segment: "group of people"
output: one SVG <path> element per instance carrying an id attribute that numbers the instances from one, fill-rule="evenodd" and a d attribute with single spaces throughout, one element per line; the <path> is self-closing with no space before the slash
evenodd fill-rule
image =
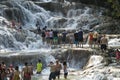
<path id="1" fill-rule="evenodd" d="M 99 34 L 95 31 L 96 32 L 90 32 L 88 35 L 88 41 L 89 47 L 93 48 L 94 45 L 94 49 L 95 48 L 97 44 L 99 49 L 100 47 L 103 53 L 104 52 L 107 50 L 108 44 L 108 39 L 105 34 Z"/>
<path id="2" fill-rule="evenodd" d="M 64 44 L 64 47 L 67 43 L 68 45 L 69 43 L 70 47 L 73 47 L 73 43 L 74 45 L 75 43 L 76 47 L 83 47 L 83 44 L 88 42 L 90 48 L 91 46 L 91 49 L 94 45 L 94 49 L 97 44 L 99 48 L 101 45 L 101 50 L 104 51 L 107 49 L 108 44 L 108 40 L 104 34 L 103 35 L 98 33 L 97 31 L 90 31 L 88 35 L 88 37 L 84 36 L 84 33 L 82 29 L 74 31 L 70 31 L 62 30 L 64 31 L 53 30 L 47 29 L 47 26 L 45 26 L 41 31 L 40 26 L 40 25 L 38 21 L 37 21 L 36 25 L 37 29 L 37 34 L 40 34 L 42 38 L 43 44 L 46 42 L 51 45 Z M 22 28 L 21 24 L 16 22 L 15 20 L 11 20 L 10 24 L 11 28 L 13 28 L 19 31 L 23 30 L 22 29 Z M 2 21 L 3 25 L 4 25 L 8 24 L 6 23 L 5 20 Z"/>
<path id="3" fill-rule="evenodd" d="M 25 62 L 25 66 L 23 67 L 22 71 L 19 70 L 19 66 L 12 67 L 14 66 L 11 64 L 9 65 L 11 66 L 6 66 L 6 65 L 3 61 L 0 65 L 0 80 L 22 80 L 20 79 L 27 80 L 31 80 L 31 75 L 33 75 L 33 66 L 31 63 L 29 66 L 27 62 Z"/>
<path id="4" fill-rule="evenodd" d="M 10 28 L 15 29 L 19 31 L 23 30 L 22 29 L 22 26 L 20 22 L 16 22 L 15 20 L 11 20 L 10 22 L 6 22 L 5 20 L 2 20 L 2 25 L 5 26 L 5 25 Z"/>
<path id="5" fill-rule="evenodd" d="M 77 32 L 74 33 L 69 31 L 64 30 L 62 31 L 54 30 L 50 29 L 52 30 L 42 30 L 40 35 L 41 35 L 43 43 L 47 42 L 48 44 L 53 45 L 64 44 L 65 47 L 66 44 L 70 44 L 71 48 L 75 42 L 76 46 L 78 46 L 79 43 L 81 48 L 82 46 L 83 48 L 83 39 L 84 41 L 83 36 L 83 31 L 81 30 Z"/>
<path id="6" fill-rule="evenodd" d="M 73 44 L 75 44 L 77 48 L 78 47 L 82 47 L 83 49 L 83 44 L 88 43 L 90 48 L 95 48 L 97 44 L 99 49 L 100 47 L 102 51 L 106 51 L 107 49 L 108 43 L 108 39 L 105 34 L 101 34 L 96 31 L 90 31 L 86 37 L 86 33 L 84 36 L 84 33 L 82 29 L 75 31 L 68 31 L 64 30 L 62 31 L 54 30 L 50 29 L 52 30 L 41 30 L 41 33 L 40 34 L 42 38 L 43 43 L 47 42 L 48 44 L 52 45 L 63 44 L 65 46 L 67 44 L 69 44 L 71 48 L 72 46 L 73 48 Z"/>
<path id="7" fill-rule="evenodd" d="M 24 68 L 23 66 L 22 71 L 20 71 L 19 66 L 13 67 L 13 66 L 11 63 L 10 66 L 6 66 L 6 65 L 3 61 L 0 65 L 0 80 L 31 80 L 31 76 L 34 74 L 33 71 L 36 71 L 36 74 L 41 74 L 41 72 L 43 69 L 43 65 L 41 61 L 42 60 L 38 60 L 37 65 L 36 63 L 36 68 L 32 63 L 28 64 L 26 61 L 24 64 Z M 59 80 L 60 76 L 60 72 L 62 68 L 62 65 L 61 64 L 57 59 L 56 64 L 55 64 L 51 61 L 49 65 L 47 66 L 50 67 L 50 71 L 49 80 L 53 80 L 51 79 L 55 80 L 57 76 Z M 67 68 L 67 64 L 64 60 L 63 64 L 64 78 L 67 79 L 68 72 Z"/>
<path id="8" fill-rule="evenodd" d="M 57 76 L 58 80 L 60 79 L 60 72 L 62 68 L 62 66 L 57 59 L 56 63 L 55 65 L 52 61 L 51 61 L 49 65 L 48 66 L 50 67 L 50 71 L 49 80 L 55 80 Z M 64 78 L 67 79 L 68 72 L 66 60 L 65 62 L 64 60 L 63 64 Z"/>

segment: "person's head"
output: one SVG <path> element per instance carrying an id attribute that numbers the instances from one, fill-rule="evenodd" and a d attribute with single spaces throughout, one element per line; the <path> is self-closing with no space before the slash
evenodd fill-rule
<path id="1" fill-rule="evenodd" d="M 18 65 L 17 67 L 16 65 L 15 70 L 17 70 L 18 72 L 19 69 Z"/>
<path id="2" fill-rule="evenodd" d="M 2 64 L 5 64 L 3 61 Z"/>
<path id="3" fill-rule="evenodd" d="M 115 50 L 119 52 L 119 49 L 117 49 Z"/>
<path id="4" fill-rule="evenodd" d="M 50 64 L 54 64 L 51 60 Z"/>
<path id="5" fill-rule="evenodd" d="M 56 64 L 60 63 L 58 62 L 60 61 L 56 60 Z"/>
<path id="6" fill-rule="evenodd" d="M 63 65 L 67 65 L 66 60 L 65 62 L 64 60 Z"/>
<path id="7" fill-rule="evenodd" d="M 39 58 L 38 62 L 40 63 L 41 61 Z"/>
<path id="8" fill-rule="evenodd" d="M 25 62 L 25 66 L 29 65 L 27 64 L 29 63 Z"/>

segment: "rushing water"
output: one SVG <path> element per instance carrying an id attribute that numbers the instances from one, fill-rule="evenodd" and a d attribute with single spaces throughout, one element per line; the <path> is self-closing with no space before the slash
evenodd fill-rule
<path id="1" fill-rule="evenodd" d="M 44 26 L 48 26 L 48 28 L 59 28 L 72 29 L 70 30 L 82 28 L 84 30 L 88 30 L 88 31 L 95 25 L 101 24 L 104 21 L 100 18 L 102 18 L 102 9 L 99 11 L 95 10 L 90 7 L 86 6 L 83 6 L 79 8 L 76 8 L 76 5 L 78 4 L 74 3 L 70 4 L 69 2 L 65 1 L 65 3 L 62 3 L 58 4 L 56 0 L 38 0 L 41 2 L 39 3 L 45 4 L 51 2 L 52 2 L 59 5 L 54 7 L 57 11 L 53 12 L 42 7 L 31 1 L 19 0 L 12 0 L 10 1 L 8 0 L 8 3 L 13 7 L 10 7 L 10 8 L 4 5 L 1 5 L 0 12 L 0 52 L 1 56 L 6 57 L 9 59 L 11 58 L 9 57 L 17 56 L 14 58 L 18 58 L 19 55 L 20 57 L 20 59 L 24 61 L 24 59 L 22 59 L 22 56 L 27 56 L 28 58 L 25 57 L 25 61 L 29 61 L 29 58 L 32 56 L 36 56 L 30 61 L 36 62 L 35 58 L 36 59 L 42 58 L 42 59 L 45 63 L 44 68 L 50 61 L 54 61 L 55 63 L 55 58 L 50 54 L 52 50 L 51 49 L 47 44 L 43 44 L 42 41 L 41 37 L 38 35 L 36 38 L 36 34 L 28 30 L 34 30 L 38 27 L 36 27 L 36 24 L 38 21 L 41 28 L 41 30 Z M 104 59 L 100 56 L 92 56 L 89 61 L 87 67 L 93 67 L 94 71 L 92 69 L 86 70 L 86 73 L 82 72 L 70 72 L 69 80 L 107 80 L 107 79 L 103 79 L 108 76 L 108 80 L 114 80 L 113 76 L 106 74 L 105 76 L 104 73 L 100 73 L 100 71 L 95 69 L 96 65 L 98 67 L 100 67 L 104 65 L 100 62 Z M 4 19 L 7 24 L 8 24 L 10 19 L 14 19 L 18 22 L 21 22 L 22 24 L 23 30 L 22 32 L 18 32 L 17 30 L 9 28 L 8 27 L 7 25 L 3 25 L 2 22 Z M 49 72 L 49 68 L 45 68 L 42 73 L 43 76 L 39 79 L 37 80 L 46 80 L 47 77 L 48 79 Z M 120 39 L 110 39 L 109 44 L 111 46 L 120 46 Z M 70 65 L 72 66 L 70 67 L 77 68 L 78 70 L 80 64 L 76 64 L 76 61 L 72 60 Z M 56 7 L 62 8 L 64 11 L 57 10 Z M 37 75 L 33 76 L 36 78 L 39 76 Z M 12 13 L 10 14 L 9 15 L 9 10 Z M 24 62 L 18 62 L 21 64 Z M 11 59 L 13 62 L 14 64 L 14 60 Z M 45 55 L 40 55 L 43 53 Z M 68 71 L 72 71 L 71 69 Z M 45 75 L 47 76 L 44 77 L 44 74 Z"/>
<path id="2" fill-rule="evenodd" d="M 19 0 L 12 0 L 7 2 L 12 6 L 11 8 L 5 7 L 6 8 L 2 7 L 1 10 L 1 14 L 0 21 L 4 20 L 8 23 L 9 23 L 6 18 L 11 19 L 9 20 L 14 19 L 18 22 L 21 22 L 24 30 L 21 33 L 16 30 L 12 29 L 2 25 L 0 27 L 0 39 L 1 41 L 0 46 L 0 50 L 26 50 L 37 49 L 45 47 L 47 47 L 47 45 L 43 45 L 42 42 L 41 37 L 39 36 L 37 37 L 36 38 L 34 33 L 29 31 L 30 30 L 34 30 L 38 27 L 36 27 L 36 23 L 38 22 L 41 28 L 41 30 L 44 26 L 48 26 L 48 28 L 63 28 L 68 30 L 69 29 L 77 29 L 81 28 L 84 30 L 88 30 L 93 29 L 90 27 L 94 27 L 92 26 L 102 23 L 103 20 L 101 19 L 102 17 L 102 9 L 98 10 L 95 10 L 90 7 L 86 6 L 80 5 L 80 8 L 76 8 L 77 4 L 75 3 L 70 4 L 68 1 L 65 1 L 65 3 L 61 3 L 60 4 L 56 1 L 55 3 L 54 0 L 40 0 L 41 4 L 43 4 L 47 6 L 47 3 L 51 4 L 52 5 L 57 4 L 58 5 L 54 7 L 54 5 L 53 8 L 55 8 L 55 11 L 47 10 L 45 9 L 47 8 L 42 7 L 38 4 L 35 3 L 31 1 Z M 8 4 L 4 2 L 4 6 Z M 57 7 L 58 7 L 59 10 L 57 10 Z M 53 3 L 48 3 L 50 2 L 52 2 Z M 53 7 L 51 5 L 51 8 Z M 62 4 L 62 6 L 60 5 Z M 2 4 L 1 6 L 3 6 Z M 39 3 L 39 0 L 38 1 Z M 9 14 L 10 13 L 12 14 Z M 63 14 L 64 13 L 66 14 Z"/>

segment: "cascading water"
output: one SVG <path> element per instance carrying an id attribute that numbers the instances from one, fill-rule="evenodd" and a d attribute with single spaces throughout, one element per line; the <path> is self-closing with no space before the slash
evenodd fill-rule
<path id="1" fill-rule="evenodd" d="M 1 38 L 0 39 L 1 43 L 0 41 L 1 47 L 0 46 L 1 50 L 1 51 L 6 50 L 15 50 L 13 51 L 20 50 L 34 50 L 32 49 L 36 50 L 34 49 L 39 49 L 46 46 L 47 45 L 43 45 L 42 40 L 40 36 L 36 37 L 35 36 L 37 35 L 32 32 L 25 30 L 21 32 L 19 32 L 16 30 L 10 28 L 6 28 L 8 27 L 6 26 L 1 25 L 0 30 L 1 36 L 0 34 Z M 1 17 L 1 21 L 4 20 L 5 20 L 5 19 Z"/>
<path id="2" fill-rule="evenodd" d="M 88 30 L 88 31 L 93 28 L 95 26 L 103 23 L 102 18 L 102 8 L 99 12 L 99 10 L 95 10 L 91 7 L 87 7 L 80 4 L 74 3 L 70 4 L 69 2 L 65 1 L 65 3 L 59 3 L 55 0 L 37 0 L 35 2 L 24 0 L 10 0 L 12 1 L 6 0 L 8 2 L 7 3 L 3 1 L 2 6 L 3 7 L 0 7 L 0 47 L 1 55 L 3 58 L 1 58 L 3 61 L 4 55 L 8 60 L 8 64 L 10 60 L 12 64 L 19 64 L 17 63 L 23 64 L 23 62 L 28 61 L 37 63 L 36 59 L 42 59 L 45 64 L 44 66 L 45 68 L 50 61 L 55 61 L 54 57 L 50 54 L 51 50 L 46 44 L 43 45 L 41 37 L 39 36 L 36 37 L 36 34 L 28 30 L 34 30 L 38 27 L 36 27 L 36 23 L 39 22 L 40 27 L 43 28 L 44 26 L 48 26 L 48 28 L 55 28 L 74 29 L 78 30 L 77 29 L 81 28 L 84 30 Z M 70 67 L 78 69 L 84 67 L 87 60 L 86 59 L 81 59 L 81 57 L 77 60 L 76 57 L 78 58 L 79 55 L 74 57 L 75 56 L 67 55 L 67 59 Z M 104 76 L 103 74 L 99 73 L 97 71 L 94 73 L 92 75 L 92 70 L 90 70 L 91 72 L 86 78 L 87 72 L 85 76 L 80 76 L 79 73 L 74 77 L 78 78 L 75 80 L 103 80 Z M 18 32 L 17 30 L 10 28 L 8 28 L 9 26 L 1 24 L 4 19 L 9 25 L 9 21 L 7 20 L 15 19 L 17 22 L 21 22 L 22 24 L 23 30 L 22 32 Z M 103 58 L 97 56 L 93 56 L 90 58 L 92 58 L 88 66 L 89 67 L 94 66 L 94 62 L 97 65 L 102 63 L 98 62 L 101 61 Z M 48 7 L 53 8 L 53 6 L 46 6 L 47 8 L 41 6 L 49 3 L 50 4 L 57 4 L 57 6 L 54 6 L 54 11 L 53 11 Z M 50 69 L 45 69 L 43 72 L 43 74 L 48 74 L 48 70 Z M 40 1 L 40 5 L 38 5 L 39 1 Z M 98 73 L 98 75 L 95 75 L 95 73 Z M 119 42 L 120 41 L 116 39 L 116 41 L 118 41 Z M 87 55 L 87 59 L 88 59 L 88 53 Z M 93 61 L 97 61 L 97 63 L 96 63 Z M 71 80 L 72 80 L 73 77 L 71 77 Z M 111 44 L 112 40 L 109 44 Z M 80 8 L 77 7 L 80 6 Z M 6 54 L 6 55 L 4 54 L 5 52 Z M 43 79 L 46 80 L 46 79 L 47 78 Z M 110 79 L 109 79 L 107 80 L 112 80 Z M 45 54 L 43 55 L 40 54 Z M 8 54 L 7 52 L 8 50 Z M 18 59 L 18 63 L 17 61 Z"/>

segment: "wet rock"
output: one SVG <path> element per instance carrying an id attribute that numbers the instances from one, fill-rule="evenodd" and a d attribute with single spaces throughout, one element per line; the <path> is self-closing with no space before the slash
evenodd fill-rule
<path id="1" fill-rule="evenodd" d="M 90 56 L 93 52 L 92 51 L 79 49 L 78 50 L 76 49 L 70 49 L 66 50 L 62 52 L 61 53 L 57 52 L 54 54 L 52 55 L 57 59 L 59 59 L 62 63 L 64 60 L 67 61 L 70 65 L 69 66 L 73 68 L 77 68 L 78 69 L 82 68 L 86 65 L 88 60 Z M 77 66 L 74 66 L 75 65 Z"/>

